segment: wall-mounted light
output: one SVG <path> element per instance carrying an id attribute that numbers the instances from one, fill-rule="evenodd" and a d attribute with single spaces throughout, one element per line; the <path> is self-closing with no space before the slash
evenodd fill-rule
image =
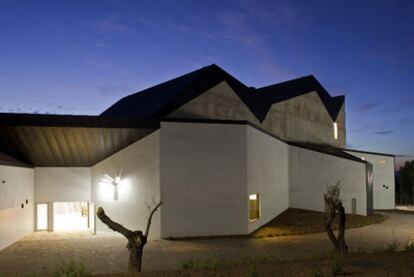
<path id="1" fill-rule="evenodd" d="M 108 180 L 106 180 L 103 182 L 109 183 L 113 185 L 113 197 L 114 201 L 117 201 L 118 199 L 118 185 L 120 184 L 121 180 L 120 176 L 115 176 L 117 177 L 113 178 L 107 174 L 105 172 L 104 177 Z"/>

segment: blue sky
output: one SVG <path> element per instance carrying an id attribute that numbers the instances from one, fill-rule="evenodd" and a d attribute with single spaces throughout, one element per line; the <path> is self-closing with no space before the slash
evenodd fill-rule
<path id="1" fill-rule="evenodd" d="M 348 139 L 350 147 L 368 150 L 401 154 L 414 154 L 414 77 L 414 1 L 408 1 L 226 1 L 16 1 L 0 0 L 0 111 L 71 114 L 98 114 L 121 97 L 209 64 L 216 63 L 247 85 L 259 87 L 302 76 L 312 74 L 334 95 L 346 94 Z"/>

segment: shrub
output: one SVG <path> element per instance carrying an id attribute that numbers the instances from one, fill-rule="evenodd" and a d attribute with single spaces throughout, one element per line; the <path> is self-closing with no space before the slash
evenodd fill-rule
<path id="1" fill-rule="evenodd" d="M 257 269 L 256 265 L 252 264 L 249 267 L 247 276 L 250 277 L 258 277 L 259 275 L 257 271 Z"/>
<path id="2" fill-rule="evenodd" d="M 71 261 L 69 262 L 64 262 L 56 267 L 55 271 L 53 272 L 52 276 L 57 277 L 87 277 L 92 275 L 85 265 L 81 263 L 76 263 L 75 261 Z"/>

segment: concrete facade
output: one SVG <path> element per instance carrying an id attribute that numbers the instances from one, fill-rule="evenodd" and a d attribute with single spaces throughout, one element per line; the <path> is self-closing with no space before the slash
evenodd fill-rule
<path id="1" fill-rule="evenodd" d="M 323 193 L 325 193 L 327 184 L 333 184 L 339 181 L 341 185 L 341 197 L 346 213 L 352 213 L 352 198 L 356 199 L 356 214 L 367 215 L 367 190 L 366 186 L 367 178 L 367 172 L 365 163 L 342 158 L 294 146 L 291 146 L 289 151 L 290 193 L 290 207 L 318 211 L 324 211 L 325 207 L 323 197 Z"/>
<path id="2" fill-rule="evenodd" d="M 35 198 L 37 203 L 58 202 L 89 201 L 91 200 L 91 187 L 90 183 L 91 179 L 91 169 L 86 167 L 35 167 Z"/>
<path id="3" fill-rule="evenodd" d="M 92 202 L 94 202 L 96 207 L 103 207 L 108 215 L 114 220 L 133 230 L 144 230 L 149 213 L 148 206 L 152 206 L 160 200 L 160 162 L 159 157 L 160 135 L 160 131 L 158 130 L 95 165 L 91 169 L 91 182 Z M 150 239 L 156 239 L 160 238 L 160 213 L 157 211 L 152 220 Z M 114 192 L 112 184 L 106 183 L 104 174 L 114 177 L 121 176 L 121 182 L 118 187 L 118 193 L 119 199 L 115 202 L 113 198 Z M 109 230 L 100 220 L 96 220 L 96 231 Z"/>
<path id="4" fill-rule="evenodd" d="M 358 151 L 347 150 L 346 152 L 351 154 L 364 160 L 372 164 L 373 168 L 373 185 L 374 209 L 380 210 L 395 209 L 395 157 L 390 155 L 385 155 L 374 153 Z"/>
<path id="5" fill-rule="evenodd" d="M 33 191 L 34 187 L 34 170 L 31 168 L 27 168 L 11 166 L 4 166 L 0 165 L 0 250 L 8 246 L 33 231 L 34 225 L 34 219 L 33 215 L 34 211 L 34 195 Z"/>
<path id="6" fill-rule="evenodd" d="M 254 231 L 271 220 L 277 215 L 281 213 L 289 207 L 289 145 L 257 129 L 248 125 L 246 126 L 247 138 L 247 187 L 248 195 L 259 193 L 261 208 L 261 214 L 260 218 L 248 224 L 248 234 Z"/>
<path id="7" fill-rule="evenodd" d="M 243 234 L 247 233 L 247 214 L 246 159 L 246 130 L 244 125 L 181 123 L 166 123 L 161 124 L 161 193 L 165 203 L 162 209 L 162 237 L 182 237 Z"/>
<path id="8" fill-rule="evenodd" d="M 327 144 L 338 147 L 345 147 L 346 141 L 345 107 L 343 105 L 337 117 L 338 131 L 338 139 L 334 139 L 334 134 L 333 121 L 318 95 L 315 91 L 293 98 L 272 105 L 268 114 L 264 121 L 260 122 L 237 95 L 227 83 L 223 81 L 201 95 L 191 100 L 169 115 L 170 118 L 188 118 L 192 119 L 199 118 L 229 120 L 246 120 L 285 140 Z"/>

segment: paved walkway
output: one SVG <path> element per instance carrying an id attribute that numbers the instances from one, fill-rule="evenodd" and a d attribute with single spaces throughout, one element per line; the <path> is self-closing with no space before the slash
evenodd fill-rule
<path id="1" fill-rule="evenodd" d="M 43 274 L 50 272 L 63 261 L 76 261 L 84 263 L 95 273 L 121 272 L 126 270 L 128 253 L 125 247 L 126 241 L 123 237 L 109 233 L 101 233 L 95 236 L 84 233 L 33 233 L 0 252 L 0 273 L 13 274 L 28 274 L 32 273 Z M 150 241 L 145 249 L 143 270 L 156 270 L 180 268 L 183 263 L 193 258 L 208 258 L 223 261 L 236 261 L 244 256 L 274 254 L 278 254 L 282 260 L 303 258 L 325 253 L 331 249 L 330 245 L 325 233 L 307 235 L 262 239 L 224 239 L 173 241 Z M 403 248 L 410 240 L 414 233 L 414 214 L 387 213 L 388 219 L 383 223 L 350 230 L 346 233 L 350 251 L 354 251 L 383 248 L 394 241 L 399 243 L 399 247 Z"/>

